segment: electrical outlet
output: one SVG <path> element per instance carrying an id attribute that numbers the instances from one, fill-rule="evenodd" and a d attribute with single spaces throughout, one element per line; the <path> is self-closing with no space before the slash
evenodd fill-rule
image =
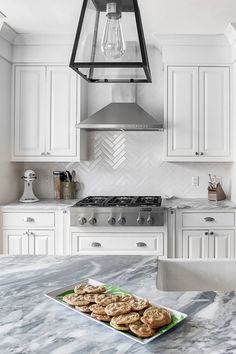
<path id="1" fill-rule="evenodd" d="M 192 176 L 192 186 L 199 186 L 199 176 Z"/>

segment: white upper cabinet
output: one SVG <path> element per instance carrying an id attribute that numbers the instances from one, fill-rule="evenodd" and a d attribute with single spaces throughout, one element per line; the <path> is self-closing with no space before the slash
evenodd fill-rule
<path id="1" fill-rule="evenodd" d="M 170 161 L 232 161 L 231 150 L 230 117 L 230 71 L 228 67 L 169 66 L 167 69 L 167 98 L 166 108 L 167 150 L 166 159 Z"/>
<path id="2" fill-rule="evenodd" d="M 14 156 L 18 157 L 23 156 L 40 156 L 45 149 L 44 142 L 44 95 L 45 69 L 44 67 L 37 67 L 17 66 L 15 69 L 14 102 Z"/>
<path id="3" fill-rule="evenodd" d="M 198 148 L 198 69 L 195 67 L 170 67 L 168 70 L 168 141 L 168 156 L 194 156 Z"/>
<path id="4" fill-rule="evenodd" d="M 199 67 L 199 74 L 199 118 L 200 134 L 199 138 L 200 146 L 200 152 L 203 156 L 218 157 L 224 156 L 228 157 L 230 154 L 230 120 L 229 99 L 230 95 L 229 84 L 229 68 L 223 67 Z"/>
<path id="5" fill-rule="evenodd" d="M 66 66 L 32 66 L 16 65 L 14 68 L 14 90 L 13 124 L 12 161 L 78 161 L 80 158 L 80 131 L 75 128 L 75 125 L 80 118 L 80 80 L 74 71 Z"/>
<path id="6" fill-rule="evenodd" d="M 48 117 L 47 122 L 48 125 L 47 130 L 47 153 L 53 156 L 76 156 L 76 136 L 77 130 L 75 129 L 76 119 L 76 103 L 77 81 L 76 74 L 70 68 L 64 67 L 47 67 L 47 75 L 46 79 L 47 87 L 47 112 L 46 116 Z"/>

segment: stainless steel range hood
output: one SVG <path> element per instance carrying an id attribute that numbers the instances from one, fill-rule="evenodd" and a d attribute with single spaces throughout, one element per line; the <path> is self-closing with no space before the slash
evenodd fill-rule
<path id="1" fill-rule="evenodd" d="M 111 103 L 75 126 L 78 128 L 93 130 L 114 130 L 137 131 L 163 131 L 163 123 L 159 122 L 150 115 L 137 104 L 135 103 Z"/>

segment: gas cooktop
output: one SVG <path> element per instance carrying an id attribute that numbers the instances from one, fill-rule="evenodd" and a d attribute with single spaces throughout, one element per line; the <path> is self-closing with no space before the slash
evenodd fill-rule
<path id="1" fill-rule="evenodd" d="M 164 226 L 164 208 L 160 206 L 162 201 L 160 196 L 89 196 L 76 203 L 71 209 L 70 216 L 71 214 L 71 226 L 87 226 L 85 227 L 106 226 L 118 227 L 125 226 Z"/>
<path id="2" fill-rule="evenodd" d="M 150 206 L 157 207 L 161 206 L 161 197 L 159 196 L 105 196 L 90 196 L 83 199 L 77 203 L 74 207 L 139 207 Z"/>

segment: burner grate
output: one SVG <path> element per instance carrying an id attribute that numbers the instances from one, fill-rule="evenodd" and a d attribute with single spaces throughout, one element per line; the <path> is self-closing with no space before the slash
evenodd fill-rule
<path id="1" fill-rule="evenodd" d="M 161 197 L 159 196 L 112 196 L 114 197 L 108 196 L 90 196 L 83 199 L 76 204 L 77 207 L 132 207 L 136 207 L 153 206 L 157 207 L 161 206 Z"/>

